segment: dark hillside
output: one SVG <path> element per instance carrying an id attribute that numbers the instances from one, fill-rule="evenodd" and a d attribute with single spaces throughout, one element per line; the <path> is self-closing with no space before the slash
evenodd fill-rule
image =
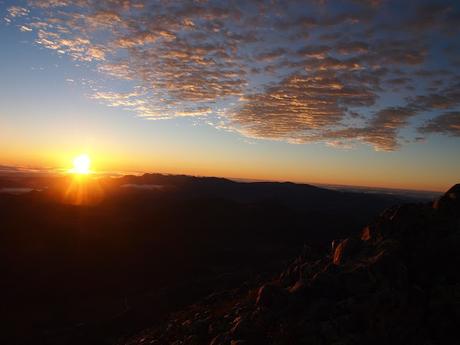
<path id="1" fill-rule="evenodd" d="M 110 343 L 140 330 L 169 313 L 211 293 L 238 286 L 254 277 L 269 275 L 280 269 L 307 244 L 319 252 L 326 249 L 334 237 L 345 237 L 358 230 L 384 208 L 401 201 L 392 197 L 332 191 L 311 186 L 286 183 L 240 183 L 223 179 L 157 175 L 118 178 L 97 181 L 105 198 L 98 204 L 76 206 L 62 203 L 58 197 L 69 183 L 68 179 L 56 178 L 45 180 L 49 188 L 20 195 L 0 194 L 0 245 L 3 306 L 2 323 L 7 326 L 1 336 L 11 344 L 31 343 L 64 344 Z M 143 188 L 151 185 L 165 187 L 159 188 Z M 36 179 L 34 187 L 42 187 Z M 144 186 L 139 188 L 125 185 Z"/>
<path id="2" fill-rule="evenodd" d="M 173 315 L 168 321 L 129 340 L 125 344 L 208 344 L 212 345 L 259 344 L 451 344 L 456 342 L 460 320 L 460 282 L 458 269 L 460 262 L 460 185 L 456 185 L 432 205 L 408 204 L 389 208 L 359 234 L 333 242 L 331 252 L 325 257 L 306 247 L 303 254 L 286 267 L 278 277 L 272 280 L 249 283 L 237 289 L 223 291 Z"/>

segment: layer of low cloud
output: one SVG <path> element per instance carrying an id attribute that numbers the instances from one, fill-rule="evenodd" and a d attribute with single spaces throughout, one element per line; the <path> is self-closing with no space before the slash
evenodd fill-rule
<path id="1" fill-rule="evenodd" d="M 67 56 L 79 63 L 94 66 L 104 78 L 94 81 L 90 97 L 105 104 L 130 110 L 147 119 L 169 119 L 179 117 L 195 117 L 252 138 L 279 140 L 295 143 L 325 142 L 332 146 L 352 147 L 357 143 L 369 144 L 377 150 L 396 151 L 404 142 L 423 142 L 419 136 L 433 133 L 458 136 L 458 109 L 460 105 L 460 47 L 456 40 L 460 30 L 460 5 L 454 0 L 433 1 L 425 0 L 402 2 L 391 0 L 321 0 L 283 2 L 258 0 L 208 1 L 78 0 L 30 0 L 22 6 L 8 7 L 4 18 L 7 25 L 15 25 L 26 34 L 35 36 L 36 44 Z M 127 84 L 123 92 L 113 87 L 114 82 Z M 413 138 L 404 137 L 401 130 L 408 128 Z M 421 123 L 423 116 L 431 118 L 427 123 Z"/>

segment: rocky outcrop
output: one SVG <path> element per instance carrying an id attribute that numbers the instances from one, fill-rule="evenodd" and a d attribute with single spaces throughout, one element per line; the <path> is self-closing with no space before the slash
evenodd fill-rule
<path id="1" fill-rule="evenodd" d="M 320 257 L 306 247 L 303 254 L 296 259 L 273 281 L 261 283 L 257 286 L 228 291 L 225 298 L 214 300 L 210 303 L 200 303 L 173 315 L 166 323 L 130 339 L 127 344 L 210 344 L 214 345 L 259 344 L 391 344 L 451 344 L 457 342 L 460 323 L 460 185 L 456 185 L 432 205 L 428 204 L 409 204 L 390 208 L 384 211 L 379 218 L 354 237 L 334 241 L 330 254 Z"/>

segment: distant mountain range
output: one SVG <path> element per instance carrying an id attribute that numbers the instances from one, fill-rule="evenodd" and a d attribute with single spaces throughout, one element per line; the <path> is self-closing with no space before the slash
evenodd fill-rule
<path id="1" fill-rule="evenodd" d="M 181 175 L 159 174 L 157 173 L 147 174 L 141 175 L 110 176 L 102 175 L 93 175 L 101 180 L 114 179 L 127 182 L 126 184 L 134 188 L 158 183 L 168 185 L 181 185 L 195 183 L 199 181 L 203 184 L 205 181 L 209 183 L 215 183 L 219 181 L 221 185 L 232 182 L 242 184 L 266 184 L 270 185 L 285 184 L 294 184 L 297 186 L 315 186 L 319 188 L 346 192 L 365 193 L 388 195 L 415 200 L 431 200 L 442 195 L 442 192 L 404 189 L 342 185 L 326 184 L 305 184 L 243 179 L 204 177 L 200 177 Z M 0 191 L 8 192 L 13 188 L 31 188 L 42 189 L 54 184 L 58 180 L 62 180 L 66 175 L 54 173 L 15 170 L 11 169 L 0 169 Z"/>

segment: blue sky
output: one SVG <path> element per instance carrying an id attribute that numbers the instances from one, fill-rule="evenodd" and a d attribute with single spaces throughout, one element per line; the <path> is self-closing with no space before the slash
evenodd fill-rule
<path id="1" fill-rule="evenodd" d="M 64 167 L 72 156 L 84 151 L 92 154 L 94 166 L 101 170 L 134 171 L 153 171 L 248 178 L 431 189 L 443 189 L 458 181 L 460 174 L 460 46 L 456 39 L 460 25 L 460 5 L 455 1 L 415 1 L 411 2 L 364 0 L 281 2 L 248 1 L 170 2 L 168 6 L 155 1 L 81 1 L 70 1 L 1 1 L 0 100 L 0 164 L 55 168 Z"/>

